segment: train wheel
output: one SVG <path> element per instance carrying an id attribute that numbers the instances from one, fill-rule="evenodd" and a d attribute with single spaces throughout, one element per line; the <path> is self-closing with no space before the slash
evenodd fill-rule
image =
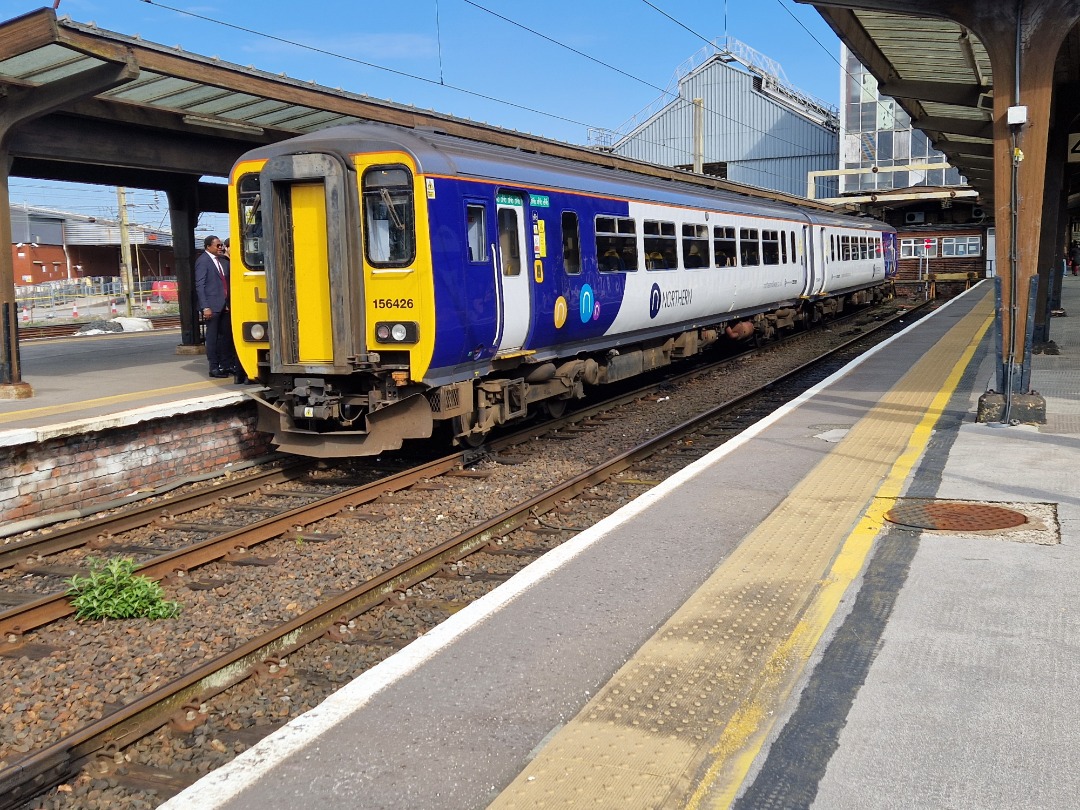
<path id="1" fill-rule="evenodd" d="M 545 414 L 550 418 L 556 419 L 561 417 L 566 413 L 569 403 L 569 399 L 550 399 L 545 400 L 541 403 Z"/>
<path id="2" fill-rule="evenodd" d="M 455 441 L 462 446 L 472 448 L 476 448 L 483 444 L 486 438 L 486 434 L 471 432 L 476 423 L 476 414 L 472 412 L 451 418 L 452 429 L 455 435 Z"/>

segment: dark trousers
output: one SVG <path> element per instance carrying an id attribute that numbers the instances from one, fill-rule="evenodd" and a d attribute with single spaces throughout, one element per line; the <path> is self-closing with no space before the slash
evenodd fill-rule
<path id="1" fill-rule="evenodd" d="M 205 337 L 205 347 L 209 365 L 211 371 L 221 370 L 228 371 L 238 368 L 238 364 L 233 343 L 231 328 L 231 319 L 229 310 L 225 310 L 213 314 L 206 322 Z"/>

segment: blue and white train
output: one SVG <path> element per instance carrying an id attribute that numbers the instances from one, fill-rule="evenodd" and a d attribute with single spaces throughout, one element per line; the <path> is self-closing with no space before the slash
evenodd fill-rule
<path id="1" fill-rule="evenodd" d="M 895 255 L 895 231 L 875 220 L 834 215 L 792 205 L 434 133 L 373 123 L 332 128 L 251 151 L 240 159 L 231 176 L 232 256 L 232 310 L 237 349 L 246 373 L 262 382 L 260 425 L 284 451 L 321 457 L 371 455 L 432 434 L 437 423 L 446 423 L 460 444 L 476 443 L 495 426 L 524 417 L 537 408 L 556 414 L 589 386 L 615 382 L 693 355 L 718 340 L 765 338 L 887 296 L 888 257 Z"/>

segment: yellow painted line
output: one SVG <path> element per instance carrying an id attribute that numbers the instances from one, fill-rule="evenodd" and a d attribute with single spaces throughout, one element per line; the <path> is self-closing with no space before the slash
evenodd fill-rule
<path id="1" fill-rule="evenodd" d="M 220 387 L 208 381 L 146 391 L 141 391 L 60 405 L 14 411 L 10 413 L 0 414 L 0 424 L 43 416 L 49 416 L 57 414 L 74 414 L 75 407 L 81 411 L 154 396 L 172 397 L 172 395 Z"/>
<path id="2" fill-rule="evenodd" d="M 836 612 L 844 594 L 863 568 L 874 541 L 885 523 L 884 515 L 901 495 L 903 485 L 925 450 L 935 427 L 956 389 L 980 342 L 995 319 L 992 314 L 981 325 L 912 433 L 905 450 L 897 459 L 864 516 L 845 542 L 825 582 L 792 634 L 775 652 L 765 666 L 766 672 L 780 672 L 794 651 L 800 651 L 798 671 L 787 676 L 787 688 L 782 690 L 782 698 L 787 697 Z M 686 805 L 689 810 L 697 810 L 708 791 L 719 791 L 708 805 L 715 810 L 723 810 L 731 806 L 775 722 L 774 701 L 763 701 L 757 696 L 739 712 L 710 753 L 718 756 L 728 752 L 736 752 L 729 761 L 719 760 L 711 766 Z M 715 784 L 718 776 L 725 769 L 731 777 L 722 784 Z"/>
<path id="3" fill-rule="evenodd" d="M 862 569 L 883 521 L 883 512 L 897 496 L 993 318 L 990 299 L 984 297 L 951 333 L 930 349 L 740 544 L 681 608 L 636 653 L 494 801 L 490 808 L 576 808 L 584 805 L 620 807 L 729 807 L 776 721 L 775 716 L 798 683 L 841 600 Z"/>

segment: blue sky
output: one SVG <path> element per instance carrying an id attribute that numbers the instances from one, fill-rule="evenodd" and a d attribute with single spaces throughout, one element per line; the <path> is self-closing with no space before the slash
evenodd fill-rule
<path id="1" fill-rule="evenodd" d="M 312 0 L 240 0 L 192 2 L 181 0 L 61 0 L 57 14 L 102 28 L 275 73 L 569 142 L 586 143 L 589 127 L 615 129 L 656 100 L 671 83 L 677 68 L 713 40 L 729 34 L 779 63 L 792 85 L 835 106 L 839 92 L 838 40 L 812 7 L 784 0 L 545 0 L 534 4 L 504 0 Z M 10 200 L 105 216 L 116 216 L 115 189 L 63 186 L 12 177 Z M 129 191 L 132 220 L 168 227 L 164 194 Z M 7 0 L 2 5 L 9 18 L 42 7 L 43 0 Z M 210 219 L 203 226 L 220 227 Z"/>

